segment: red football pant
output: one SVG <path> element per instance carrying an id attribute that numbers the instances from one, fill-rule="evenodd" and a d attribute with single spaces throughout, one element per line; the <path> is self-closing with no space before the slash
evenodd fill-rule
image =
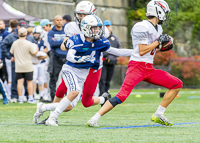
<path id="1" fill-rule="evenodd" d="M 173 89 L 182 88 L 182 84 L 183 84 L 181 80 L 167 72 L 157 69 L 154 68 L 152 64 L 147 63 L 143 62 L 130 61 L 127 69 L 126 76 L 120 90 L 116 96 L 123 103 L 130 94 L 133 88 L 141 81 L 145 81 L 155 85 L 161 86 L 165 87 L 169 89 Z"/>
<path id="2" fill-rule="evenodd" d="M 97 70 L 93 69 L 90 69 L 89 73 L 84 84 L 84 85 L 82 93 L 82 98 L 81 100 L 84 107 L 89 107 L 93 105 L 94 101 L 93 96 L 96 89 L 97 85 L 100 80 L 101 74 L 101 69 Z"/>
<path id="3" fill-rule="evenodd" d="M 84 85 L 82 93 L 82 98 L 81 100 L 84 107 L 89 107 L 93 105 L 94 101 L 93 96 L 96 89 L 96 88 L 101 76 L 101 69 L 97 70 L 93 69 L 90 69 L 89 73 L 84 84 Z M 67 88 L 65 84 L 63 78 L 62 81 L 60 85 L 58 87 L 56 91 L 55 95 L 60 98 L 63 98 L 66 92 L 67 92 Z"/>

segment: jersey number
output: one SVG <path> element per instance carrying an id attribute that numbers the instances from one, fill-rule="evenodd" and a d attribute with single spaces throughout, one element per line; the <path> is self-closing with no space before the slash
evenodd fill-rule
<path id="1" fill-rule="evenodd" d="M 150 55 L 154 55 L 155 51 L 156 53 L 156 48 L 152 50 L 150 54 Z"/>

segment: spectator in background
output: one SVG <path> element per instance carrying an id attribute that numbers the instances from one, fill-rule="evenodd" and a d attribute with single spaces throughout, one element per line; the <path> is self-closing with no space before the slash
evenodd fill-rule
<path id="1" fill-rule="evenodd" d="M 3 104 L 8 104 L 7 92 L 6 89 L 5 89 L 2 81 L 0 77 L 0 93 L 2 93 L 3 99 Z M 0 49 L 0 70 L 3 66 L 3 63 L 1 61 L 2 56 L 1 51 L 1 47 Z"/>
<path id="2" fill-rule="evenodd" d="M 12 30 L 11 32 L 14 32 L 15 28 L 17 28 L 18 22 L 18 20 L 17 20 L 13 19 L 15 20 L 10 20 L 9 23 L 9 25 Z"/>
<path id="3" fill-rule="evenodd" d="M 55 25 L 48 33 L 48 41 L 51 47 L 51 54 L 50 63 L 49 66 L 52 67 L 48 69 L 48 71 L 50 75 L 50 80 L 49 84 L 50 90 L 51 100 L 53 101 L 55 95 L 56 89 L 56 83 L 58 79 L 59 74 L 63 65 L 64 63 L 65 65 L 66 59 L 67 51 L 62 51 L 60 48 L 61 45 L 66 35 L 65 34 L 63 24 L 63 19 L 60 15 L 56 15 L 54 19 L 54 25 Z"/>
<path id="4" fill-rule="evenodd" d="M 4 81 L 5 85 L 4 87 L 7 89 L 8 97 L 9 98 L 11 94 L 11 82 L 10 84 L 10 88 L 9 88 L 10 90 L 8 90 L 7 77 L 6 68 L 5 64 L 6 66 L 5 56 L 0 53 L 1 54 L 1 58 L 0 58 L 3 63 L 4 66 L 1 68 L 0 69 L 1 71 L 0 78 Z M 9 33 L 7 30 L 6 28 L 5 30 L 5 22 L 2 20 L 0 20 L 0 51 L 1 49 L 1 44 L 3 40 Z"/>
<path id="5" fill-rule="evenodd" d="M 43 19 L 40 21 L 40 25 L 44 30 L 45 32 L 43 40 L 44 42 L 45 50 L 44 48 L 43 52 L 48 53 L 49 58 L 53 57 L 51 55 L 51 49 L 50 45 L 48 41 L 48 37 L 47 36 L 49 31 L 52 29 L 51 26 L 53 23 L 51 22 L 47 19 Z M 44 95 L 42 101 L 43 102 L 47 102 L 49 100 L 50 96 L 49 94 L 48 96 L 48 91 L 47 78 L 47 74 L 49 73 L 46 73 L 44 79 L 45 77 L 44 90 Z M 47 66 L 49 67 L 47 68 L 51 68 L 52 67 L 47 65 L 50 65 L 53 64 L 49 62 L 53 60 L 49 60 L 47 57 L 46 61 L 47 60 L 46 64 L 47 63 L 46 67 Z M 49 69 L 50 70 L 51 72 L 51 69 Z"/>
<path id="6" fill-rule="evenodd" d="M 7 58 L 3 58 L 5 59 L 7 73 L 8 77 L 8 82 L 6 86 L 4 83 L 4 87 L 5 86 L 7 90 L 9 100 L 11 97 L 11 92 L 12 78 L 12 69 L 11 60 Z M 18 20 L 10 20 L 9 23 L 9 25 L 11 29 L 11 33 L 15 31 L 15 28 L 17 28 L 18 22 Z M 10 49 L 8 47 L 7 51 L 8 49 L 8 53 Z"/>
<path id="7" fill-rule="evenodd" d="M 104 59 L 102 71 L 101 76 L 100 83 L 99 81 L 100 96 L 105 92 L 107 92 L 107 94 L 110 87 L 110 82 L 112 78 L 114 72 L 115 66 L 117 63 L 117 61 L 116 56 L 115 56 L 111 54 L 106 53 L 108 52 L 104 52 L 103 55 Z M 107 39 L 109 40 L 111 47 L 120 48 L 121 48 L 121 44 L 117 36 L 112 33 L 112 25 L 111 21 L 107 20 L 106 20 L 102 23 L 108 28 L 109 32 L 109 37 Z"/>
<path id="8" fill-rule="evenodd" d="M 40 99 L 42 100 L 45 93 L 44 92 L 44 84 L 46 80 L 45 81 L 46 74 L 45 76 L 46 72 L 46 62 L 47 61 L 43 60 L 39 63 L 34 63 L 33 61 L 33 86 L 34 84 L 33 93 L 35 96 L 36 92 L 36 81 L 38 78 L 38 84 Z M 43 51 L 44 49 L 45 48 L 43 39 L 42 39 L 44 35 L 44 31 L 41 26 L 36 26 L 33 30 L 33 35 L 36 41 L 37 41 L 37 46 L 38 44 L 39 51 Z"/>
<path id="9" fill-rule="evenodd" d="M 10 51 L 10 48 L 14 41 L 15 41 L 19 38 L 18 33 L 18 29 L 22 28 L 20 27 L 25 27 L 26 29 L 27 25 L 26 22 L 22 20 L 18 22 L 17 28 L 15 28 L 11 34 L 10 34 L 5 38 L 4 39 L 1 44 L 2 48 L 2 52 L 3 54 L 6 58 L 7 59 L 11 59 L 12 70 L 11 70 L 12 75 L 12 79 L 11 94 L 11 102 L 15 102 L 16 104 L 18 96 L 17 88 L 17 84 L 15 72 L 15 60 L 13 56 L 14 55 L 11 55 L 9 51 Z M 32 36 L 28 35 L 27 37 L 26 35 L 26 39 L 31 42 L 37 44 L 37 43 Z M 26 100 L 26 97 L 24 97 L 24 100 Z"/>
<path id="10" fill-rule="evenodd" d="M 11 45 L 10 53 L 14 55 L 16 65 L 15 68 L 17 83 L 17 87 L 19 99 L 18 100 L 19 103 L 23 103 L 22 90 L 23 92 L 24 78 L 27 82 L 28 92 L 28 103 L 34 103 L 38 102 L 33 98 L 33 72 L 32 59 L 32 55 L 36 55 L 38 51 L 38 48 L 34 47 L 34 44 L 26 39 L 27 33 L 27 29 L 23 27 L 18 30 L 19 39 L 13 42 L 12 47 Z"/>
<path id="11" fill-rule="evenodd" d="M 63 26 L 64 26 L 68 23 L 72 21 L 72 19 L 70 15 L 64 15 L 63 18 Z"/>
<path id="12" fill-rule="evenodd" d="M 28 27 L 27 29 L 28 35 L 34 36 L 33 35 L 33 27 Z"/>

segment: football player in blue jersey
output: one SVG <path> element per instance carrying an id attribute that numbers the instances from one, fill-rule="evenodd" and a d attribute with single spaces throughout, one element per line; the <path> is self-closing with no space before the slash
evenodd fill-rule
<path id="1" fill-rule="evenodd" d="M 78 95 L 81 91 L 84 83 L 91 67 L 98 70 L 100 63 L 101 54 L 104 50 L 118 56 L 130 56 L 132 51 L 133 50 L 127 49 L 118 49 L 110 47 L 110 43 L 106 38 L 102 37 L 104 28 L 102 22 L 100 18 L 94 15 L 89 15 L 84 17 L 81 23 L 81 28 L 82 34 L 75 35 L 69 38 L 65 44 L 65 50 L 68 50 L 67 57 L 67 61 L 65 65 L 63 65 L 62 72 L 62 76 L 66 86 L 68 94 L 58 103 L 53 103 L 49 104 L 39 103 L 36 113 L 42 114 L 46 111 L 52 111 L 49 118 L 46 122 L 46 125 L 53 126 L 58 126 L 57 119 L 58 117 Z M 104 97 L 100 97 L 100 104 L 102 104 L 106 101 Z"/>

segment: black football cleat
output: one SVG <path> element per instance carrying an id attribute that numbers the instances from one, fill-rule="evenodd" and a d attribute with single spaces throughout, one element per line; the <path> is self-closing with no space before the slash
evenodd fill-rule
<path id="1" fill-rule="evenodd" d="M 104 92 L 101 96 L 105 98 L 105 102 L 103 104 L 100 105 L 103 106 L 107 100 L 109 100 L 111 98 L 111 94 L 107 92 Z"/>
<path id="2" fill-rule="evenodd" d="M 46 120 L 50 117 L 47 117 L 47 118 L 37 123 L 36 125 L 45 125 Z"/>

